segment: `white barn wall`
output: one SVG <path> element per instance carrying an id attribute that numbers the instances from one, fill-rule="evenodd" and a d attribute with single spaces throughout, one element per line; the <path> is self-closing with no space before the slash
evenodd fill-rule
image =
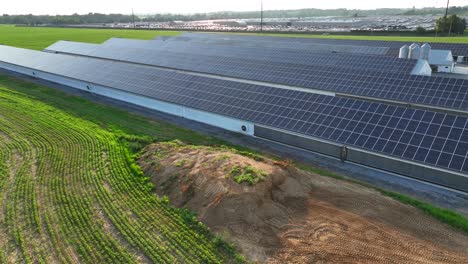
<path id="1" fill-rule="evenodd" d="M 254 136 L 254 124 L 247 122 L 214 114 L 207 112 L 194 109 L 186 107 L 184 107 L 184 117 L 189 119 L 203 123 L 206 123 L 211 125 L 216 126 L 222 125 L 223 128 L 228 130 L 245 134 L 252 136 Z M 246 130 L 244 131 L 242 130 L 242 126 L 245 126 Z M 210 119 L 210 123 L 206 122 Z"/>
<path id="2" fill-rule="evenodd" d="M 130 93 L 116 89 L 89 83 L 87 82 L 66 77 L 35 70 L 24 67 L 4 63 L 0 61 L 0 68 L 7 69 L 16 72 L 61 84 L 85 91 L 91 92 L 97 94 L 122 101 L 134 104 L 169 114 L 185 118 L 210 125 L 222 128 L 231 131 L 254 136 L 254 124 L 244 121 L 204 111 L 151 98 L 135 94 Z M 244 132 L 242 129 L 243 125 L 246 129 Z"/>
<path id="3" fill-rule="evenodd" d="M 246 134 L 253 136 L 254 130 L 254 124 L 244 121 L 195 109 L 154 99 L 106 87 L 94 85 L 92 85 L 89 91 L 100 95 L 142 106 L 151 109 L 196 121 L 225 129 L 231 131 Z M 246 131 L 242 131 L 242 126 L 247 127 Z"/>
<path id="4" fill-rule="evenodd" d="M 0 67 L 5 69 L 57 83 L 81 90 L 90 92 L 118 100 L 138 105 L 162 112 L 196 121 L 231 131 L 278 142 L 285 144 L 336 157 L 340 155 L 340 145 L 315 138 L 288 132 L 284 132 L 279 129 L 256 126 L 252 123 L 171 103 L 166 102 L 108 87 L 87 83 L 87 82 L 34 70 L 29 68 L 4 63 L 0 62 Z M 427 166 L 409 161 L 393 158 L 351 147 L 347 160 L 353 162 L 430 182 L 468 192 L 468 184 L 466 175 Z M 244 125 L 247 131 L 241 130 Z"/>

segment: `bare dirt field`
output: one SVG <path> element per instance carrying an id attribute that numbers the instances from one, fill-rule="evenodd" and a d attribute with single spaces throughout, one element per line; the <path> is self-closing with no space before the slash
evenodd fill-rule
<path id="1" fill-rule="evenodd" d="M 387 197 L 372 189 L 356 184 L 302 171 L 287 163 L 256 157 L 249 157 L 228 149 L 218 149 L 190 146 L 175 142 L 149 145 L 138 161 L 146 174 L 151 176 L 159 195 L 167 195 L 172 205 L 186 207 L 198 214 L 201 221 L 218 234 L 234 244 L 250 261 L 273 263 L 468 263 L 468 236 L 425 214 L 420 210 Z M 247 180 L 239 184 L 242 179 L 259 180 L 252 186 Z"/>

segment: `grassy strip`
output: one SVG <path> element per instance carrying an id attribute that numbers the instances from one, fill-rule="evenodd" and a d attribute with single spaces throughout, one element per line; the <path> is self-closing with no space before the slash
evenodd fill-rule
<path id="1" fill-rule="evenodd" d="M 180 34 L 180 32 L 170 31 L 140 30 L 103 29 L 60 28 L 38 27 L 16 27 L 12 25 L 0 25 L 0 44 L 37 50 L 41 50 L 49 46 L 59 40 L 65 40 L 81 42 L 96 43 L 101 43 L 112 37 L 132 38 L 149 40 L 159 35 L 168 36 L 172 36 Z"/>
<path id="2" fill-rule="evenodd" d="M 92 121 L 101 126 L 110 130 L 118 131 L 122 131 L 127 134 L 146 136 L 150 136 L 158 141 L 163 141 L 180 140 L 192 145 L 209 145 L 214 146 L 225 145 L 235 149 L 239 150 L 239 154 L 255 157 L 260 157 L 256 152 L 240 146 L 235 146 L 224 141 L 210 137 L 202 135 L 193 131 L 158 121 L 151 120 L 147 118 L 120 110 L 116 108 L 95 103 L 79 97 L 67 95 L 63 92 L 32 83 L 8 77 L 4 75 L 0 75 L 0 84 L 8 85 L 12 89 L 14 89 L 49 104 L 75 116 Z M 355 180 L 318 168 L 308 166 L 298 165 L 301 169 L 315 173 L 320 175 L 348 181 L 359 184 L 366 187 L 372 188 L 403 203 L 414 206 L 422 210 L 426 213 L 449 225 L 468 233 L 468 219 L 450 210 L 439 208 L 429 204 L 410 197 L 377 188 L 368 184 Z"/>
<path id="3" fill-rule="evenodd" d="M 398 193 L 392 191 L 388 191 L 371 185 L 367 183 L 346 177 L 333 173 L 329 171 L 318 168 L 302 165 L 298 165 L 301 169 L 317 174 L 324 176 L 346 181 L 357 184 L 376 190 L 382 194 L 405 204 L 407 204 L 422 210 L 425 213 L 439 220 L 444 223 L 461 230 L 468 234 L 468 219 L 461 215 L 451 210 L 434 206 L 430 204 L 408 196 Z"/>
<path id="4" fill-rule="evenodd" d="M 305 34 L 291 34 L 287 33 L 283 34 L 254 33 L 256 34 L 248 33 L 238 33 L 241 34 L 261 36 L 286 37 L 295 38 L 309 38 L 332 39 L 357 40 L 365 40 L 388 41 L 418 42 L 425 43 L 423 42 L 442 43 L 461 43 L 463 44 L 468 43 L 468 39 L 466 36 L 452 37 L 443 37 L 411 36 L 369 36 L 335 35 L 327 35 Z"/>
<path id="5" fill-rule="evenodd" d="M 71 28 L 28 27 L 16 27 L 12 25 L 0 25 L 0 43 L 6 45 L 37 50 L 41 50 L 49 46 L 59 40 L 66 40 L 91 43 L 101 43 L 112 37 L 132 38 L 149 40 L 157 36 L 175 36 L 181 33 L 177 31 L 136 30 L 108 29 L 93 29 Z M 237 34 L 243 34 L 263 36 L 285 37 L 306 38 L 350 39 L 355 40 L 376 40 L 395 41 L 418 42 L 464 43 L 468 43 L 468 37 L 431 37 L 409 36 L 363 36 L 341 35 L 330 35 L 277 33 L 271 34 L 265 33 L 261 34 L 243 33 L 234 33 Z"/>
<path id="6" fill-rule="evenodd" d="M 427 214 L 436 218 L 441 221 L 461 230 L 468 234 L 468 219 L 457 213 L 453 211 L 447 209 L 436 207 L 432 205 L 418 200 L 398 193 L 377 188 L 378 191 L 383 194 L 401 202 L 415 207 L 420 209 Z"/>
<path id="7" fill-rule="evenodd" d="M 231 257 L 232 263 L 240 264 L 241 263 L 247 263 L 244 257 L 237 252 L 235 246 L 223 240 L 221 237 L 213 235 L 213 234 L 202 222 L 198 221 L 197 214 L 185 208 L 176 208 L 172 207 L 174 211 L 181 215 L 182 218 L 187 225 L 196 230 L 200 233 L 204 235 L 213 242 L 218 250 Z"/>
<path id="8" fill-rule="evenodd" d="M 461 43 L 463 44 L 468 43 L 468 39 L 465 37 L 432 37 L 410 36 L 357 36 L 335 35 L 330 36 L 315 36 L 316 37 L 331 39 L 365 40 L 388 41 L 392 41 L 415 42 L 422 42 L 443 43 Z M 307 38 L 315 37 L 308 35 Z M 293 37 L 299 37 L 298 35 Z M 291 37 L 290 35 L 287 37 Z"/>

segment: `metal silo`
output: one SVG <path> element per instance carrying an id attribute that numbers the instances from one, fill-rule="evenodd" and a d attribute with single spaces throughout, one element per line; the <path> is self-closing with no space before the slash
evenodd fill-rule
<path id="1" fill-rule="evenodd" d="M 427 43 L 425 43 L 425 44 L 421 46 L 420 57 L 420 58 L 425 60 L 429 60 L 429 59 L 431 52 L 431 46 Z"/>
<path id="2" fill-rule="evenodd" d="M 405 45 L 401 47 L 399 51 L 399 58 L 406 59 L 408 58 L 409 52 L 409 46 L 407 45 Z"/>
<path id="3" fill-rule="evenodd" d="M 420 48 L 419 44 L 414 43 L 410 45 L 409 50 L 409 54 L 408 58 L 413 59 L 419 59 L 420 57 Z"/>

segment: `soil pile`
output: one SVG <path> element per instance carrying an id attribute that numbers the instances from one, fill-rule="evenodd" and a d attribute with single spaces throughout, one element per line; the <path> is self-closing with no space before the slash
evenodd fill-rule
<path id="1" fill-rule="evenodd" d="M 145 148 L 138 162 L 147 176 L 151 176 L 159 195 L 167 195 L 174 206 L 188 208 L 198 214 L 200 220 L 216 233 L 236 245 L 249 260 L 259 262 L 282 263 L 396 262 L 415 263 L 468 263 L 468 236 L 424 214 L 418 209 L 402 204 L 371 189 L 349 182 L 321 176 L 299 170 L 287 162 L 280 162 L 227 149 L 186 145 L 179 142 L 153 144 Z"/>

